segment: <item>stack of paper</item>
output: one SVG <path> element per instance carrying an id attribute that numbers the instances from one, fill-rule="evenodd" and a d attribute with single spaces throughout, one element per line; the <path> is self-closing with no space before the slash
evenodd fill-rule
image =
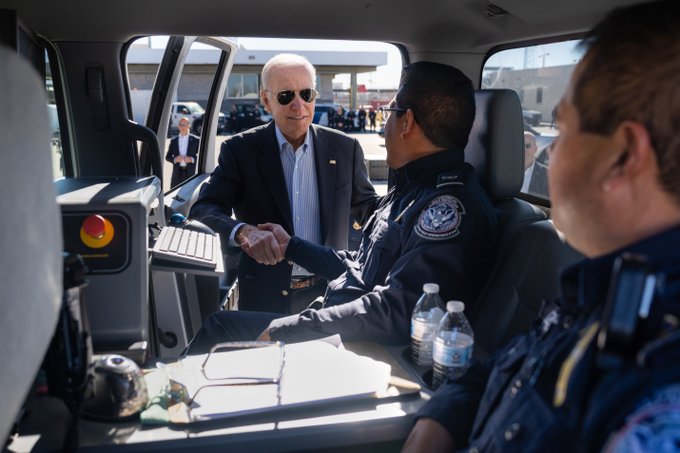
<path id="1" fill-rule="evenodd" d="M 189 422 L 266 411 L 275 408 L 290 407 L 328 401 L 364 398 L 385 393 L 390 379 L 390 365 L 359 355 L 320 340 L 284 346 L 285 354 L 280 389 L 277 384 L 213 386 L 217 384 L 247 384 L 255 378 L 275 378 L 279 376 L 282 356 L 280 348 L 268 347 L 213 353 L 202 373 L 201 367 L 207 355 L 187 357 L 171 370 L 171 378 L 185 385 L 190 396 L 195 397 L 189 409 Z"/>

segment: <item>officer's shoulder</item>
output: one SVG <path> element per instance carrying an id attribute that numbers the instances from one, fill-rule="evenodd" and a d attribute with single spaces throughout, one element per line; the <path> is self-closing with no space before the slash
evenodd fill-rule
<path id="1" fill-rule="evenodd" d="M 466 212 L 464 190 L 466 183 L 466 173 L 462 170 L 450 170 L 439 173 L 428 185 L 422 186 L 418 197 L 420 209 L 414 213 L 417 217 L 413 221 L 414 231 L 421 238 L 429 240 L 448 240 L 456 237 L 460 234 L 460 230 Z"/>
<path id="2" fill-rule="evenodd" d="M 420 237 L 427 240 L 446 240 L 451 239 L 459 235 L 461 226 L 465 212 L 465 207 L 459 198 L 448 191 L 434 191 L 425 196 L 421 207 L 413 224 L 414 232 Z"/>
<path id="3" fill-rule="evenodd" d="M 626 417 L 623 426 L 609 436 L 605 451 L 671 451 L 664 448 L 664 446 L 673 446 L 677 448 L 680 443 L 680 383 L 676 382 L 656 389 L 636 404 L 634 409 Z"/>

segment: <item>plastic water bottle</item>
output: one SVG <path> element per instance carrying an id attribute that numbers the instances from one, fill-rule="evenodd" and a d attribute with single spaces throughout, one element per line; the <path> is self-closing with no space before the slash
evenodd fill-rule
<path id="1" fill-rule="evenodd" d="M 473 332 L 464 313 L 464 303 L 459 301 L 449 301 L 446 306 L 447 312 L 441 320 L 436 330 L 433 346 L 433 387 L 436 388 L 449 378 L 456 378 L 462 375 L 467 368 L 472 357 L 474 338 Z"/>
<path id="2" fill-rule="evenodd" d="M 418 365 L 427 366 L 431 366 L 433 362 L 432 355 L 432 347 L 435 331 L 441 318 L 444 314 L 444 307 L 443 302 L 439 294 L 439 286 L 434 283 L 426 283 L 423 287 L 423 293 L 416 305 L 413 312 L 411 322 L 411 353 L 413 361 Z"/>

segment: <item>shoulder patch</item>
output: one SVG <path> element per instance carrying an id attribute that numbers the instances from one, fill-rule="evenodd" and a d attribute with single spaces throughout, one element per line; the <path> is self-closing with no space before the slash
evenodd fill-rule
<path id="1" fill-rule="evenodd" d="M 648 398 L 644 399 L 626 419 L 624 426 L 611 437 L 603 451 L 611 453 L 636 452 L 663 452 L 678 451 L 680 444 L 680 384 L 673 384 L 658 390 Z"/>
<path id="2" fill-rule="evenodd" d="M 417 222 L 414 228 L 417 235 L 425 239 L 436 240 L 443 240 L 453 238 L 459 234 L 459 229 L 465 209 L 461 202 L 455 197 L 451 195 L 440 195 L 430 201 L 428 205 L 421 211 Z"/>

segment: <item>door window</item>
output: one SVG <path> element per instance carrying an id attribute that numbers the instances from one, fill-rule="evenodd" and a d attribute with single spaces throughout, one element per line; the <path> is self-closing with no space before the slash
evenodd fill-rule
<path id="1" fill-rule="evenodd" d="M 483 69 L 481 88 L 511 89 L 517 92 L 522 106 L 525 136 L 525 173 L 522 192 L 545 200 L 549 199 L 548 180 L 547 182 L 548 148 L 558 134 L 558 125 L 555 118 L 557 106 L 567 87 L 571 75 L 583 52 L 577 48 L 578 41 L 571 40 L 558 43 L 553 43 L 499 51 L 488 58 Z"/>

